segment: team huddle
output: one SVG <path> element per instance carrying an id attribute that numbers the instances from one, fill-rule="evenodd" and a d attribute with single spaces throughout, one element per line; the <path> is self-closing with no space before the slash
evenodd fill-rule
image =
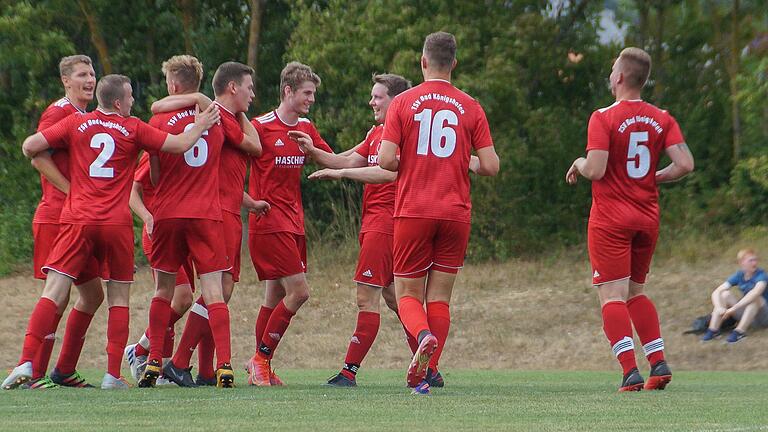
<path id="1" fill-rule="evenodd" d="M 451 74 L 456 65 L 456 41 L 452 34 L 437 32 L 426 37 L 421 60 L 424 83 L 413 87 L 407 79 L 393 74 L 374 75 L 370 101 L 375 123 L 360 143 L 344 153 L 336 154 L 306 117 L 322 80 L 309 66 L 291 61 L 280 74 L 280 106 L 250 120 L 245 116 L 254 97 L 253 69 L 236 61 L 220 64 L 213 77 L 214 100 L 198 92 L 204 71 L 199 60 L 189 55 L 174 56 L 162 64 L 169 95 L 153 104 L 149 124 L 130 116 L 133 99 L 130 78 L 108 74 L 97 82 L 91 60 L 82 54 L 63 58 L 59 68 L 67 96 L 50 105 L 41 116 L 37 133 L 24 140 L 23 151 L 41 175 L 42 197 L 33 220 L 35 278 L 46 280 L 44 290 L 30 317 L 19 362 L 2 384 L 3 388 L 93 387 L 77 372 L 77 364 L 92 317 L 104 301 L 103 279 L 109 308 L 107 331 L 107 367 L 101 389 L 130 388 L 120 369 L 124 358 L 138 387 L 153 387 L 165 380 L 184 387 L 205 386 L 234 387 L 228 304 L 240 274 L 243 229 L 240 210 L 248 211 L 248 247 L 253 267 L 265 286 L 264 301 L 256 316 L 254 354 L 245 365 L 250 386 L 283 386 L 272 367 L 272 360 L 294 317 L 310 296 L 301 188 L 303 166 L 311 161 L 323 168 L 308 177 L 317 180 L 349 179 L 364 183 L 360 252 L 356 272 L 358 316 L 341 371 L 326 383 L 338 387 L 356 387 L 356 375 L 379 330 L 381 297 L 402 323 L 412 355 L 405 379 L 414 394 L 426 395 L 445 384 L 438 366 L 451 327 L 450 302 L 456 276 L 463 265 L 470 232 L 470 173 L 493 177 L 500 169 L 484 110 L 478 102 L 451 84 Z M 610 80 L 617 103 L 594 113 L 590 123 L 586 158 L 577 158 L 565 178 L 574 184 L 579 174 L 593 181 L 593 200 L 588 237 L 594 278 L 603 306 L 604 330 L 625 373 L 619 390 L 663 389 L 671 379 L 655 307 L 642 292 L 658 233 L 657 183 L 676 180 L 693 170 L 693 160 L 671 115 L 639 99 L 650 70 L 650 59 L 644 51 L 628 47 L 616 60 Z M 130 286 L 134 274 L 132 211 L 144 222 L 142 244 L 156 281 L 146 330 L 138 342 L 128 344 Z M 67 319 L 59 359 L 49 374 L 48 367 L 57 329 L 67 307 L 72 283 L 80 295 Z M 634 361 L 633 323 L 651 364 L 651 378 L 645 384 Z M 174 324 L 189 313 L 180 340 L 175 344 Z M 663 149 L 673 161 L 667 168 L 655 171 Z M 198 353 L 197 378 L 191 377 L 192 352 Z M 95 93 L 98 108 L 85 112 Z"/>

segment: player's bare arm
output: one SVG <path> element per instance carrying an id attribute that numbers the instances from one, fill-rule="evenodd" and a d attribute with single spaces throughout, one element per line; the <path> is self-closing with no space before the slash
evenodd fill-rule
<path id="1" fill-rule="evenodd" d="M 212 104 L 203 111 L 196 114 L 195 122 L 193 127 L 187 131 L 178 135 L 168 135 L 160 150 L 171 153 L 184 153 L 192 147 L 204 132 L 220 120 L 220 113 L 217 104 Z"/>
<path id="2" fill-rule="evenodd" d="M 608 151 L 602 150 L 590 150 L 586 157 L 577 158 L 570 167 L 566 175 L 566 181 L 570 184 L 576 184 L 579 175 L 580 175 L 591 181 L 600 180 L 604 176 L 609 155 Z"/>
<path id="3" fill-rule="evenodd" d="M 160 163 L 158 155 L 150 155 L 149 161 L 150 171 L 150 181 L 152 185 L 156 187 L 159 182 L 161 176 L 160 167 Z"/>
<path id="4" fill-rule="evenodd" d="M 322 166 L 335 169 L 345 168 L 364 167 L 367 165 L 367 159 L 356 153 L 350 153 L 345 156 L 340 154 L 333 154 L 317 148 L 313 145 L 313 141 L 310 135 L 301 131 L 289 131 L 288 134 L 293 141 L 297 142 L 303 152 L 310 157 L 317 163 Z"/>
<path id="5" fill-rule="evenodd" d="M 152 237 L 154 221 L 153 216 L 146 207 L 142 198 L 142 186 L 140 182 L 136 182 L 134 181 L 132 185 L 129 201 L 129 206 L 134 213 L 144 222 L 145 228 L 150 238 Z"/>
<path id="6" fill-rule="evenodd" d="M 656 183 L 664 183 L 673 182 L 682 178 L 694 170 L 694 158 L 686 143 L 682 143 L 671 146 L 666 149 L 666 153 L 672 161 L 668 166 L 656 172 Z"/>
<path id="7" fill-rule="evenodd" d="M 477 168 L 474 172 L 479 175 L 486 176 L 496 176 L 500 168 L 500 163 L 498 155 L 497 155 L 493 146 L 489 146 L 477 150 L 477 157 L 478 161 Z M 470 167 L 472 167 L 472 160 L 470 160 Z"/>
<path id="8" fill-rule="evenodd" d="M 261 216 L 266 215 L 270 211 L 271 207 L 269 203 L 263 200 L 255 200 L 247 193 L 243 191 L 243 198 L 242 207 L 248 212 L 256 214 L 257 216 Z"/>
<path id="9" fill-rule="evenodd" d="M 308 178 L 312 180 L 336 180 L 344 178 L 367 184 L 379 184 L 388 183 L 396 180 L 396 173 L 382 169 L 376 166 L 369 167 L 332 169 L 325 169 L 319 170 L 311 174 Z"/>
<path id="10" fill-rule="evenodd" d="M 33 167 L 58 189 L 68 195 L 70 187 L 70 183 L 54 163 L 49 152 L 41 152 L 32 158 L 31 163 Z"/>
<path id="11" fill-rule="evenodd" d="M 252 123 L 248 120 L 247 115 L 243 112 L 237 113 L 237 119 L 244 134 L 243 140 L 240 144 L 240 148 L 250 155 L 258 157 L 262 154 L 262 147 L 259 135 Z"/>
<path id="12" fill-rule="evenodd" d="M 379 166 L 384 169 L 390 171 L 394 172 L 398 171 L 399 165 L 399 160 L 396 155 L 397 149 L 397 145 L 390 141 L 382 140 L 380 149 L 379 154 Z"/>
<path id="13" fill-rule="evenodd" d="M 173 111 L 197 104 L 203 110 L 212 104 L 212 100 L 204 94 L 199 92 L 197 93 L 193 93 L 170 95 L 163 98 L 153 103 L 151 107 L 152 114 L 156 114 Z"/>
<path id="14" fill-rule="evenodd" d="M 50 146 L 48 142 L 42 133 L 38 132 L 30 136 L 25 139 L 22 145 L 22 151 L 25 156 L 26 157 L 31 159 L 40 153 L 50 148 Z"/>

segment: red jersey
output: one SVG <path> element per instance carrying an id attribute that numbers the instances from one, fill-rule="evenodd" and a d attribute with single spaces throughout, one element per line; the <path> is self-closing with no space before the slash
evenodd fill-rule
<path id="1" fill-rule="evenodd" d="M 587 150 L 604 150 L 609 152 L 606 170 L 603 178 L 592 182 L 592 193 L 593 199 L 589 222 L 633 229 L 657 227 L 659 221 L 658 192 L 655 175 L 662 152 L 668 147 L 685 142 L 676 120 L 669 113 L 641 100 L 624 100 L 594 112 L 589 120 Z"/>
<path id="2" fill-rule="evenodd" d="M 219 193 L 222 210 L 235 214 L 239 216 L 243 198 L 249 156 L 238 148 L 244 138 L 244 134 L 234 113 L 219 105 L 222 124 L 225 130 L 226 140 L 229 145 L 225 145 L 222 150 L 220 166 L 220 178 Z"/>
<path id="3" fill-rule="evenodd" d="M 159 151 L 166 139 L 168 134 L 152 127 L 135 117 L 124 117 L 116 113 L 106 113 L 98 109 L 90 113 L 70 116 L 41 132 L 52 148 L 68 148 L 70 153 L 69 163 L 71 179 L 70 192 L 67 197 L 61 215 L 60 222 L 70 224 L 111 225 L 133 225 L 128 203 L 138 154 L 141 149 L 149 151 Z"/>
<path id="4" fill-rule="evenodd" d="M 40 175 L 42 194 L 40 201 L 34 215 L 33 223 L 58 223 L 61 211 L 65 201 L 66 195 L 52 184 L 42 175 Z M 81 110 L 71 103 L 66 96 L 48 106 L 42 114 L 38 124 L 37 131 L 39 132 L 53 125 L 68 116 L 74 113 L 84 114 L 85 112 Z M 59 149 L 52 152 L 51 157 L 56 166 L 65 178 L 69 179 L 69 156 L 66 149 Z"/>
<path id="5" fill-rule="evenodd" d="M 478 102 L 445 80 L 429 80 L 396 96 L 389 107 L 382 138 L 397 145 L 400 152 L 399 170 L 396 184 L 395 217 L 407 217 L 457 221 L 469 223 L 471 218 L 470 182 L 468 173 L 471 150 L 485 148 L 493 145 L 485 113 Z"/>
<path id="6" fill-rule="evenodd" d="M 311 136 L 315 147 L 332 153 L 330 146 L 324 141 L 310 121 L 301 117 L 295 125 L 288 125 L 281 120 L 275 110 L 251 120 L 260 136 L 263 150 L 260 157 L 252 159 L 252 166 L 249 184 L 249 193 L 254 199 L 268 201 L 272 208 L 267 215 L 256 218 L 252 213 L 249 217 L 249 232 L 264 234 L 278 232 L 289 232 L 300 235 L 304 235 L 304 218 L 300 186 L 303 167 L 307 159 L 296 142 L 289 138 L 288 131 L 297 130 L 307 133 Z"/>
<path id="7" fill-rule="evenodd" d="M 219 173 L 225 141 L 229 143 L 236 139 L 235 145 L 242 143 L 242 132 L 238 124 L 226 116 L 222 108 L 221 125 L 215 125 L 203 133 L 194 146 L 182 154 L 159 153 L 158 157 L 160 168 L 160 175 L 155 195 L 153 215 L 155 221 L 172 218 L 184 218 L 222 220 L 219 191 L 220 187 L 220 178 Z M 151 125 L 173 134 L 179 134 L 194 127 L 195 107 L 187 107 L 178 110 L 154 115 L 150 121 Z"/>
<path id="8" fill-rule="evenodd" d="M 364 184 L 361 233 L 372 231 L 394 235 L 394 222 L 395 182 L 379 184 Z M 370 133 L 363 144 L 355 152 L 366 158 L 369 167 L 379 166 L 379 153 L 384 125 L 378 125 Z"/>
<path id="9" fill-rule="evenodd" d="M 142 187 L 142 200 L 145 206 L 154 217 L 153 208 L 155 188 L 151 181 L 150 172 L 149 153 L 143 152 L 139 160 L 134 176 L 134 182 L 140 183 Z"/>

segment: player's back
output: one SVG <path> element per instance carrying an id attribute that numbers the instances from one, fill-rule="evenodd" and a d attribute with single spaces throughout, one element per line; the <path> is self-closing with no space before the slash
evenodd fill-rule
<path id="1" fill-rule="evenodd" d="M 219 169 L 224 137 L 221 126 L 215 125 L 203 133 L 192 148 L 181 154 L 174 154 L 162 152 L 158 154 L 160 173 L 153 203 L 155 220 L 174 218 L 209 218 L 221 221 L 221 208 L 219 200 Z M 194 127 L 195 117 L 195 107 L 191 106 L 177 110 L 154 115 L 150 120 L 151 125 L 172 134 L 180 134 Z"/>
<path id="2" fill-rule="evenodd" d="M 470 96 L 454 87 L 450 82 L 442 80 L 429 80 L 398 95 L 389 108 L 383 139 L 398 143 L 400 147 L 400 158 L 395 207 L 395 217 L 408 217 L 427 218 L 470 222 L 471 212 L 469 169 L 470 156 L 472 148 L 478 149 L 492 145 L 486 117 L 479 103 Z"/>
<path id="3" fill-rule="evenodd" d="M 682 134 L 675 120 L 669 113 L 641 100 L 622 100 L 608 107 L 595 111 L 590 119 L 587 150 L 609 150 L 608 161 L 604 177 L 592 183 L 593 203 L 590 218 L 591 222 L 604 223 L 629 228 L 655 228 L 658 224 L 658 192 L 655 175 L 662 154 L 667 147 L 683 142 Z"/>

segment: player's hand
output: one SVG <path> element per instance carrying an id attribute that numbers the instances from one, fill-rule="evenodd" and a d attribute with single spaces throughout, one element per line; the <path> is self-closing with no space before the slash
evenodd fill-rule
<path id="1" fill-rule="evenodd" d="M 307 177 L 311 180 L 337 180 L 343 178 L 341 174 L 341 170 L 333 169 L 322 169 L 312 173 Z"/>
<path id="2" fill-rule="evenodd" d="M 301 131 L 293 130 L 288 131 L 289 138 L 296 142 L 304 153 L 309 154 L 314 150 L 313 140 L 309 135 Z"/>
<path id="3" fill-rule="evenodd" d="M 725 319 L 731 316 L 735 313 L 735 309 L 731 307 L 732 308 L 728 308 L 723 314 L 723 317 L 721 318 Z"/>
<path id="4" fill-rule="evenodd" d="M 249 212 L 254 214 L 259 217 L 266 215 L 271 209 L 271 207 L 269 203 L 265 201 L 261 200 L 256 200 L 249 204 L 245 206 Z"/>
<path id="5" fill-rule="evenodd" d="M 565 179 L 568 184 L 573 185 L 577 183 L 580 173 L 577 167 L 577 162 L 581 159 L 585 159 L 582 157 L 574 161 L 569 169 L 566 174 Z"/>
<path id="6" fill-rule="evenodd" d="M 143 218 L 144 226 L 149 238 L 152 239 L 154 224 L 153 216 L 152 215 L 148 215 L 144 220 Z"/>
<path id="7" fill-rule="evenodd" d="M 201 112 L 199 107 L 197 104 L 196 107 L 195 124 L 202 126 L 205 131 L 220 121 L 220 114 L 219 109 L 217 104 L 210 104 L 205 110 Z"/>
<path id="8" fill-rule="evenodd" d="M 718 307 L 713 310 L 713 315 L 721 316 L 725 314 L 727 310 L 726 308 Z"/>
<path id="9" fill-rule="evenodd" d="M 476 174 L 480 167 L 479 157 L 472 155 L 470 158 L 469 166 L 469 170 L 474 173 Z"/>

